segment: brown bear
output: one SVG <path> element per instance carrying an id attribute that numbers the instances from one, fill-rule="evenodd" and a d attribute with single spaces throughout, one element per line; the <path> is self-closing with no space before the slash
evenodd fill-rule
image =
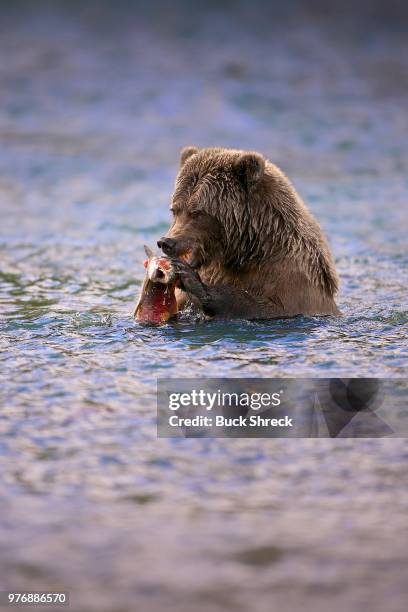
<path id="1" fill-rule="evenodd" d="M 192 301 L 209 316 L 254 319 L 289 317 L 297 315 L 330 315 L 339 313 L 334 297 L 338 287 L 338 278 L 328 244 L 319 225 L 282 171 L 259 153 L 231 149 L 186 147 L 182 151 L 171 207 L 173 221 L 167 234 L 158 241 L 158 246 L 173 259 L 180 279 L 180 289 L 177 296 L 179 310 Z"/>

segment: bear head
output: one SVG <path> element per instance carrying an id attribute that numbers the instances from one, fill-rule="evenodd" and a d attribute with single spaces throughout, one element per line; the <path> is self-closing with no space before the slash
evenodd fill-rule
<path id="1" fill-rule="evenodd" d="M 232 268 L 242 266 L 258 258 L 259 234 L 253 223 L 253 213 L 250 209 L 251 195 L 255 190 L 259 189 L 265 169 L 265 159 L 259 153 L 219 148 L 208 148 L 200 149 L 191 146 L 183 148 L 180 158 L 180 166 L 175 185 L 171 206 L 173 221 L 166 235 L 158 241 L 158 246 L 168 255 L 184 259 L 194 268 L 209 265 L 216 257 L 220 264 Z"/>

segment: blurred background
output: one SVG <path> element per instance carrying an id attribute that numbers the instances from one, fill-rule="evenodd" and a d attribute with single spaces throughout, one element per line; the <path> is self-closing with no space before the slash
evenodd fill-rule
<path id="1" fill-rule="evenodd" d="M 0 589 L 69 589 L 74 611 L 227 610 L 365 610 L 403 612 L 407 606 L 407 446 L 403 439 L 329 440 L 157 440 L 155 423 L 157 376 L 380 376 L 391 378 L 406 376 L 407 337 L 408 63 L 408 8 L 399 0 L 249 2 L 239 1 L 15 1 L 0 4 L 0 396 Z M 283 169 L 321 223 L 331 243 L 341 279 L 339 302 L 342 318 L 264 322 L 196 323 L 187 319 L 161 328 L 141 328 L 131 317 L 143 275 L 143 243 L 153 246 L 169 225 L 169 205 L 181 147 L 187 144 L 257 149 Z"/>

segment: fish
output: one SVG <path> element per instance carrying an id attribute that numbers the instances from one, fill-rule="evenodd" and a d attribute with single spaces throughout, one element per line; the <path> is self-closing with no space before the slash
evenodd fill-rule
<path id="1" fill-rule="evenodd" d="M 147 257 L 144 263 L 146 271 L 139 298 L 134 313 L 134 318 L 142 323 L 155 324 L 162 324 L 176 317 L 178 312 L 178 308 L 175 294 L 175 290 L 177 283 L 177 278 L 175 269 L 170 259 L 164 255 L 157 256 L 149 247 L 143 246 Z"/>

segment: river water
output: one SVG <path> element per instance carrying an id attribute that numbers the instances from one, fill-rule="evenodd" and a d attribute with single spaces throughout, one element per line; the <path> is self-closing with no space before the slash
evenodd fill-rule
<path id="1" fill-rule="evenodd" d="M 157 377 L 405 376 L 407 361 L 407 225 L 408 163 L 407 124 L 408 52 L 404 27 L 369 12 L 365 19 L 302 8 L 208 4 L 140 5 L 127 3 L 26 3 L 2 9 L 0 40 L 0 209 L 1 213 L 0 326 L 1 393 L 0 430 L 0 589 L 69 590 L 73 611 L 236 610 L 365 610 L 403 612 L 407 602 L 407 445 L 403 439 L 329 440 L 157 440 L 155 421 Z M 182 145 L 219 145 L 258 150 L 282 167 L 324 227 L 332 246 L 341 279 L 340 317 L 268 322 L 181 322 L 157 328 L 140 327 L 131 316 L 143 275 L 143 244 L 153 246 L 169 225 L 168 205 Z"/>

